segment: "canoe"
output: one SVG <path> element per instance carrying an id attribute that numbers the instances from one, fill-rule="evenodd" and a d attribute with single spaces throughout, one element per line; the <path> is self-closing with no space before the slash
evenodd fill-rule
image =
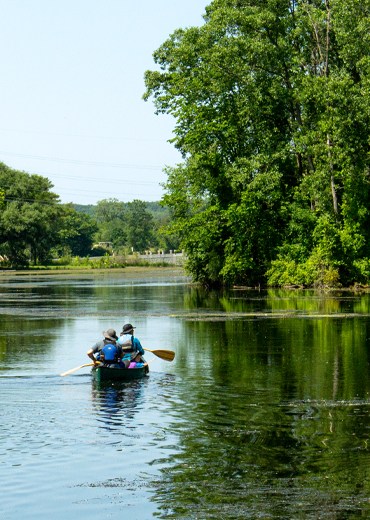
<path id="1" fill-rule="evenodd" d="M 149 372 L 149 368 L 146 362 L 143 367 L 139 367 L 127 369 L 121 368 L 114 368 L 110 367 L 102 366 L 93 367 L 92 374 L 95 380 L 99 382 L 104 381 L 118 380 L 123 381 L 129 381 L 142 378 L 146 376 Z"/>

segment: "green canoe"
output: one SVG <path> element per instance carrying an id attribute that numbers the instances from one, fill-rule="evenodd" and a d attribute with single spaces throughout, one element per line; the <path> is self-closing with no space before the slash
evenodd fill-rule
<path id="1" fill-rule="evenodd" d="M 105 367 L 107 366 L 101 366 L 93 367 L 92 374 L 95 380 L 99 382 L 104 381 L 118 380 L 123 381 L 129 381 L 142 378 L 146 376 L 149 372 L 149 368 L 146 362 L 143 367 L 133 368 L 128 369 Z"/>

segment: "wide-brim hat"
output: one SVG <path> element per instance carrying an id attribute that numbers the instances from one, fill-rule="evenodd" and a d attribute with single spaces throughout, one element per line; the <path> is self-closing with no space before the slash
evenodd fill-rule
<path id="1" fill-rule="evenodd" d="M 113 329 L 107 329 L 107 331 L 104 331 L 103 334 L 104 338 L 114 341 L 115 341 L 119 338 L 118 337 L 115 330 Z"/>
<path id="2" fill-rule="evenodd" d="M 123 326 L 122 333 L 123 334 L 129 333 L 131 331 L 136 328 L 132 324 L 128 323 Z"/>

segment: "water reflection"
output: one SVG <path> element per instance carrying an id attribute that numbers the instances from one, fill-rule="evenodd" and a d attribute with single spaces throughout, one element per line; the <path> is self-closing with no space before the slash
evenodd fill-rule
<path id="1" fill-rule="evenodd" d="M 187 316 L 182 338 L 177 347 L 177 372 L 183 375 L 182 383 L 176 385 L 177 397 L 170 410 L 178 410 L 172 428 L 179 436 L 179 452 L 169 456 L 157 488 L 156 502 L 161 506 L 161 518 L 352 518 L 363 517 L 370 509 L 368 498 L 370 491 L 369 469 L 370 395 L 369 364 L 370 346 L 369 319 L 352 315 L 349 320 L 318 317 L 311 319 L 253 317 L 249 319 L 222 319 L 219 313 L 214 320 L 203 308 L 199 315 Z"/>
<path id="2" fill-rule="evenodd" d="M 143 405 L 143 394 L 145 382 L 141 380 L 126 382 L 115 381 L 113 382 L 98 382 L 93 379 L 92 386 L 92 401 L 93 409 L 101 428 L 111 431 L 121 430 L 124 425 L 132 424 L 135 414 L 141 410 Z"/>
<path id="3" fill-rule="evenodd" d="M 83 518 L 118 517 L 123 513 L 139 520 L 151 519 L 154 502 L 158 519 L 257 519 L 328 519 L 367 518 L 370 514 L 369 442 L 370 424 L 370 295 L 345 292 L 323 294 L 312 291 L 206 291 L 183 283 L 183 279 L 172 283 L 166 272 L 156 279 L 140 279 L 112 273 L 100 276 L 24 278 L 0 283 L 0 358 L 3 374 L 16 368 L 38 372 L 40 367 L 56 377 L 32 379 L 1 378 L 5 398 L 2 403 L 3 466 L 9 512 L 19 497 L 19 482 L 29 493 L 22 493 L 24 510 L 32 498 L 36 513 L 41 502 L 54 514 L 69 503 L 69 516 Z M 109 326 L 119 327 L 125 321 L 136 322 L 144 347 L 176 350 L 173 364 L 155 358 L 148 379 L 130 382 L 98 383 L 91 380 L 87 370 L 65 380 L 56 374 L 85 362 L 87 347 Z M 23 464 L 23 475 L 14 471 L 14 463 Z M 127 486 L 134 481 L 139 485 L 131 487 L 128 510 Z M 120 492 L 112 495 L 112 482 Z M 60 499 L 59 510 L 55 505 L 56 497 Z M 50 484 L 50 474 L 58 477 Z"/>
<path id="4" fill-rule="evenodd" d="M 187 394 L 187 406 L 180 406 L 179 417 L 173 425 L 179 437 L 180 452 L 169 456 L 161 478 L 157 483 L 157 501 L 161 506 L 161 518 L 351 518 L 363 517 L 369 509 L 369 470 L 370 460 L 368 438 L 370 429 L 369 402 L 365 400 L 342 402 L 275 402 L 275 394 L 257 393 L 227 384 L 206 385 L 199 393 Z M 183 386 L 184 393 L 190 383 Z"/>

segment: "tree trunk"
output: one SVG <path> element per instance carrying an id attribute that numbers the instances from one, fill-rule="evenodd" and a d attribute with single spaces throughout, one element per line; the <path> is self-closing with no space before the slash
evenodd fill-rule
<path id="1" fill-rule="evenodd" d="M 332 144 L 331 140 L 329 136 L 327 136 L 328 155 L 329 161 L 330 176 L 331 194 L 332 192 L 333 208 L 334 214 L 337 215 L 338 213 L 338 200 L 337 193 L 334 176 L 334 168 L 332 160 L 331 151 Z"/>

